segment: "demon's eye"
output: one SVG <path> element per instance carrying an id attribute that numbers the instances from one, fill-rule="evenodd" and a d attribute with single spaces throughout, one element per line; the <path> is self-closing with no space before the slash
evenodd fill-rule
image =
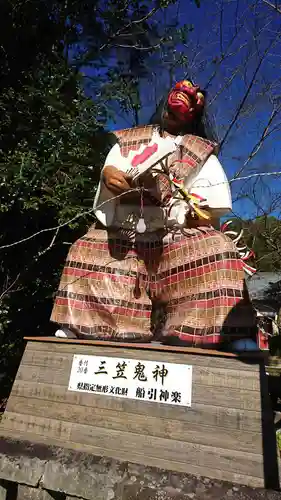
<path id="1" fill-rule="evenodd" d="M 198 91 L 197 95 L 199 99 L 203 99 L 204 101 L 204 97 L 203 93 L 199 92 Z"/>
<path id="2" fill-rule="evenodd" d="M 193 85 L 191 81 L 183 81 L 182 84 L 188 87 L 193 87 Z"/>

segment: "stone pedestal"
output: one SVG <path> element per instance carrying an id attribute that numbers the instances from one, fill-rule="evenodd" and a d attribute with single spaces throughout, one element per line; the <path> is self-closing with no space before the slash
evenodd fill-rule
<path id="1" fill-rule="evenodd" d="M 204 488 L 217 486 L 222 491 L 233 491 L 230 483 L 253 487 L 279 488 L 278 462 L 273 421 L 262 354 L 251 357 L 239 357 L 233 354 L 187 348 L 126 344 L 69 340 L 45 339 L 28 339 L 28 341 L 0 427 L 0 479 L 35 489 L 29 498 L 56 498 L 75 497 L 87 500 L 164 499 L 177 499 L 196 498 L 199 483 Z M 74 356 L 100 356 L 105 360 L 111 358 L 122 359 L 136 363 L 140 360 L 155 363 L 161 366 L 171 363 L 192 367 L 192 398 L 190 407 L 114 396 L 98 392 L 69 390 L 69 380 Z M 27 490 L 22 487 L 17 490 L 23 499 Z M 195 489 L 190 488 L 194 481 L 198 483 Z"/>

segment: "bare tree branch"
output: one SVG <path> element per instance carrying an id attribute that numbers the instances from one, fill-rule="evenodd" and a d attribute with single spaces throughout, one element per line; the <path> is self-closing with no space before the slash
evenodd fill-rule
<path id="1" fill-rule="evenodd" d="M 138 45 L 122 44 L 113 44 L 114 47 L 123 48 L 135 49 L 139 51 L 150 51 L 155 50 L 160 48 L 162 40 L 160 40 L 160 42 L 158 44 L 149 46 L 147 47 L 143 47 Z"/>
<path id="2" fill-rule="evenodd" d="M 27 237 L 12 243 L 0 246 L 0 250 L 13 247 L 31 240 L 39 235 L 47 232 L 51 232 L 55 231 L 50 244 L 40 255 L 42 255 L 52 247 L 54 243 L 56 237 L 60 229 L 67 226 L 76 220 L 80 218 L 94 213 L 94 211 L 100 208 L 105 205 L 108 201 L 104 201 L 96 207 L 89 210 L 83 211 L 79 213 L 74 217 L 67 221 L 57 226 L 43 229 Z M 210 185 L 201 184 L 196 184 L 196 187 L 212 188 L 212 187 L 229 183 L 231 184 L 234 182 L 246 180 L 256 178 L 276 176 L 281 176 L 281 171 L 276 171 L 272 172 L 267 172 L 255 173 L 245 176 L 241 177 L 233 178 L 228 181 L 224 181 Z M 126 194 L 134 192 L 139 192 L 141 188 L 137 188 L 131 189 L 119 195 L 112 198 L 113 199 L 118 199 Z"/>
<path id="3" fill-rule="evenodd" d="M 205 87 L 207 89 L 217 74 L 218 71 L 223 62 L 229 57 L 229 51 L 233 45 L 234 42 L 238 36 L 239 32 L 238 27 L 238 23 L 237 18 L 236 16 L 235 27 L 235 32 L 234 34 L 230 40 L 224 52 L 219 60 L 216 65 L 216 67 L 209 79 Z M 244 12 L 242 16 L 239 17 L 243 20 L 240 29 L 240 31 L 246 22 L 247 17 Z M 252 9 L 250 5 L 246 10 L 248 9 Z"/>
<path id="4" fill-rule="evenodd" d="M 156 12 L 160 10 L 160 7 L 155 7 L 149 11 L 145 16 L 140 19 L 131 21 L 121 28 L 114 34 L 109 37 L 108 41 L 101 46 L 99 50 L 102 51 L 110 45 L 114 39 L 118 38 L 121 34 L 131 27 L 142 23 L 146 21 L 152 17 Z"/>
<path id="5" fill-rule="evenodd" d="M 279 33 L 276 37 L 269 45 L 264 52 L 260 59 L 252 76 L 251 80 L 243 97 L 227 130 L 221 142 L 221 148 L 222 148 L 228 137 L 240 114 L 249 95 L 251 91 L 258 73 L 268 53 L 276 42 L 281 38 L 281 33 Z"/>
<path id="6" fill-rule="evenodd" d="M 19 279 L 20 275 L 20 273 L 18 273 L 18 274 L 14 280 L 8 285 L 8 282 L 6 286 L 7 286 L 0 295 L 0 303 L 6 295 L 10 293 L 15 285 Z"/>
<path id="7" fill-rule="evenodd" d="M 263 0 L 263 3 L 267 4 L 269 6 L 279 13 L 281 14 L 281 8 L 276 5 L 278 4 L 275 4 L 275 5 L 270 2 L 267 0 Z"/>
<path id="8" fill-rule="evenodd" d="M 41 234 L 54 231 L 56 232 L 54 236 L 51 241 L 52 242 L 57 235 L 59 230 L 64 227 L 68 226 L 68 225 L 82 217 L 93 214 L 95 209 L 91 208 L 92 209 L 80 212 L 75 216 L 67 221 L 61 224 L 54 227 L 49 228 L 45 228 L 32 234 L 27 237 L 12 243 L 0 246 L 0 250 L 13 247 L 20 244 L 27 242 Z M 127 191 L 126 192 L 114 197 L 115 200 L 121 197 L 125 194 L 127 194 L 131 192 L 135 192 L 140 190 L 139 188 L 135 188 Z M 100 208 L 108 202 L 106 201 L 95 208 Z"/>
<path id="9" fill-rule="evenodd" d="M 275 131 L 276 127 L 270 131 L 270 126 L 275 118 L 281 110 L 281 104 L 279 107 L 272 111 L 271 115 L 267 123 L 264 128 L 264 129 L 260 138 L 257 142 L 253 147 L 251 152 L 241 168 L 240 169 L 235 175 L 234 178 L 236 178 L 240 176 L 250 162 L 256 155 L 262 146 L 263 143 L 266 139 L 268 137 Z"/>
<path id="10" fill-rule="evenodd" d="M 34 260 L 36 261 L 43 255 L 49 251 L 53 246 L 58 235 L 60 228 L 61 227 L 57 227 L 49 245 L 43 250 L 39 252 L 36 256 Z"/>

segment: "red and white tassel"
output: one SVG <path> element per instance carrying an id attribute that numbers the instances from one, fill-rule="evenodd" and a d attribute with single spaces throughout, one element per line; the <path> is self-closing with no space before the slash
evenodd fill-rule
<path id="1" fill-rule="evenodd" d="M 229 220 L 221 225 L 221 232 L 226 235 L 230 237 L 235 245 L 241 260 L 242 260 L 243 264 L 243 268 L 246 273 L 251 276 L 255 274 L 257 270 L 253 267 L 246 264 L 246 261 L 250 259 L 251 257 L 255 257 L 255 255 L 254 251 L 248 248 L 247 245 L 240 247 L 237 246 L 237 244 L 240 240 L 242 237 L 244 232 L 243 229 L 238 233 L 237 231 L 229 230 L 229 226 L 232 224 L 232 220 Z"/>

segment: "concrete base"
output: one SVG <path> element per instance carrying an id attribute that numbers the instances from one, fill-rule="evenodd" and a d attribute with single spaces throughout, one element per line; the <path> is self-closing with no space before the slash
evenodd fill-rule
<path id="1" fill-rule="evenodd" d="M 26 441 L 17 441 L 2 439 L 0 445 L 0 500 L 67 500 L 169 500 L 224 500 L 228 498 L 232 500 L 250 499 L 261 500 L 280 500 L 280 492 L 257 489 L 236 485 L 226 482 L 139 465 L 115 460 L 53 446 L 39 445 Z"/>

